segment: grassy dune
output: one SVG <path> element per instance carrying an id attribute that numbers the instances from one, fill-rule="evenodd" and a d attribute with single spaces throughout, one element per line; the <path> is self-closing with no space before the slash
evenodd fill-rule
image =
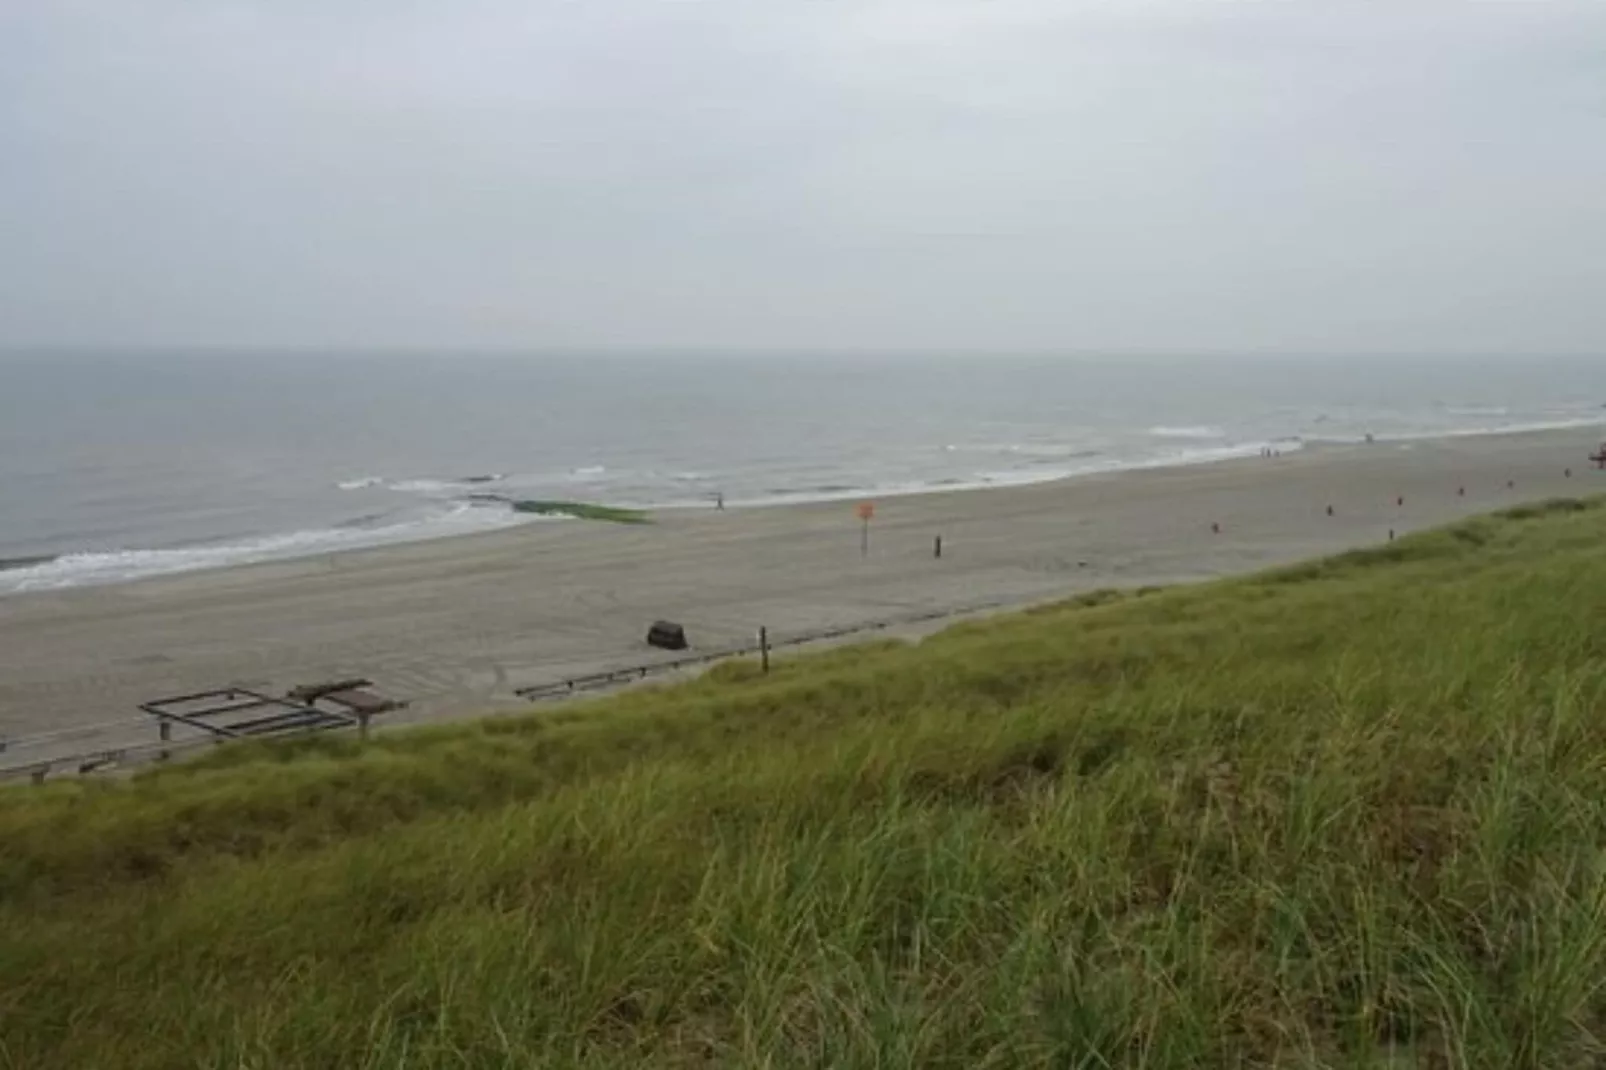
<path id="1" fill-rule="evenodd" d="M 886 644 L 785 661 L 768 677 L 735 662 L 696 682 L 516 719 L 274 749 L 243 747 L 121 784 L 68 784 L 0 793 L 0 1066 L 24 1068 L 696 1066 L 973 1067 L 1584 1067 L 1606 1052 L 1606 507 L 1568 501 L 1487 518 L 1319 563 L 1210 586 L 1102 597 L 956 628 L 914 647 Z"/>

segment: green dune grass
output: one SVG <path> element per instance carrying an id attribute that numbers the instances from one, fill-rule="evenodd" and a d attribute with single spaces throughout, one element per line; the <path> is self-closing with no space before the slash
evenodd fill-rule
<path id="1" fill-rule="evenodd" d="M 784 660 L 766 677 L 748 661 L 725 664 L 698 681 L 483 723 L 283 746 L 245 745 L 120 783 L 68 783 L 0 792 L 0 1067 L 707 1067 L 1584 1067 L 1606 1054 L 1606 508 L 1595 502 L 1552 502 L 1262 576 L 1163 591 L 1106 595 L 953 628 L 916 646 L 886 643 Z"/>

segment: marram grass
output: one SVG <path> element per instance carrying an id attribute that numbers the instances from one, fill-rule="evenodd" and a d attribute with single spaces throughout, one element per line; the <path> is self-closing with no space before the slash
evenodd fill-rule
<path id="1" fill-rule="evenodd" d="M 1159 592 L 1110 596 L 954 628 L 915 647 L 887 643 L 780 661 L 767 678 L 748 662 L 728 663 L 696 682 L 508 719 L 344 741 L 233 748 L 123 783 L 81 783 L 0 791 L 0 1066 L 22 1068 L 955 1067 L 1588 1067 L 1606 1056 L 1606 508 L 1555 502 L 1260 576 Z"/>

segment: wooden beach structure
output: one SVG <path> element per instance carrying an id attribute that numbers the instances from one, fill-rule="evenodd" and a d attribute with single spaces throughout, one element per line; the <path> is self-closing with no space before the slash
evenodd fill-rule
<path id="1" fill-rule="evenodd" d="M 229 742 L 354 728 L 364 738 L 373 717 L 408 705 L 375 692 L 371 680 L 353 678 L 296 686 L 281 697 L 239 685 L 150 700 L 139 704 L 143 717 L 0 740 L 0 780 L 26 778 L 38 783 L 59 776 L 108 772 L 166 760 L 182 752 Z M 158 734 L 154 741 L 147 734 L 153 722 Z"/>

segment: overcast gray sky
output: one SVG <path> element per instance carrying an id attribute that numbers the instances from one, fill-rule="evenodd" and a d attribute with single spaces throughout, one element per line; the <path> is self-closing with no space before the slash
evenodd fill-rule
<path id="1" fill-rule="evenodd" d="M 771 347 L 1122 350 L 1606 350 L 1606 4 L 1598 0 L 1462 0 L 1442 3 L 969 0 L 0 0 L 0 343 L 132 344 Z"/>

